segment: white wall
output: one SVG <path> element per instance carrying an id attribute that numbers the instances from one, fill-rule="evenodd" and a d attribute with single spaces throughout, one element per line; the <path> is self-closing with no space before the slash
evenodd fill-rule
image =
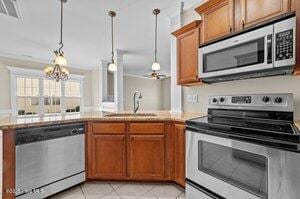
<path id="1" fill-rule="evenodd" d="M 100 82 L 101 84 L 100 66 L 97 67 L 91 71 L 91 97 L 93 110 L 99 110 L 101 106 L 102 92 L 102 88 Z"/>
<path id="2" fill-rule="evenodd" d="M 163 103 L 164 99 L 168 99 L 168 96 L 163 97 L 163 95 L 168 92 L 162 90 L 168 89 L 169 85 L 168 84 L 168 80 L 167 80 L 163 83 L 162 84 L 163 80 L 154 80 L 137 77 L 128 76 L 124 76 L 124 110 L 127 111 L 132 111 L 133 109 L 133 95 L 135 91 L 140 91 L 142 94 L 142 99 L 140 105 L 140 111 L 147 110 L 160 110 L 164 108 L 165 107 L 169 110 L 170 102 Z"/>
<path id="3" fill-rule="evenodd" d="M 162 87 L 161 92 L 162 90 L 162 109 L 165 110 L 170 110 L 171 108 L 171 78 L 169 77 L 170 78 L 165 78 L 161 80 Z"/>
<path id="4" fill-rule="evenodd" d="M 243 80 L 211 84 L 212 85 L 204 85 L 193 87 L 185 87 L 183 90 L 183 108 L 185 112 L 193 112 L 206 113 L 207 109 L 207 99 L 208 95 L 231 94 L 266 93 L 293 93 L 295 102 L 295 117 L 298 121 L 300 118 L 300 76 L 296 77 L 291 75 L 289 76 L 281 76 L 262 78 Z M 194 20 L 199 18 L 198 17 L 193 9 L 190 9 L 183 14 L 183 26 Z M 199 102 L 195 104 L 187 103 L 187 94 L 199 94 Z"/>
<path id="5" fill-rule="evenodd" d="M 0 113 L 5 110 L 9 110 L 11 109 L 10 96 L 10 74 L 8 69 L 6 68 L 7 66 L 23 68 L 39 70 L 44 70 L 45 66 L 47 66 L 43 63 L 40 63 L 20 60 L 8 58 L 0 57 L 0 88 L 1 92 L 0 103 Z M 71 74 L 84 75 L 85 77 L 83 81 L 83 93 L 84 107 L 91 107 L 92 105 L 91 88 L 91 71 L 87 70 L 76 69 L 68 67 L 68 71 L 69 70 Z"/>

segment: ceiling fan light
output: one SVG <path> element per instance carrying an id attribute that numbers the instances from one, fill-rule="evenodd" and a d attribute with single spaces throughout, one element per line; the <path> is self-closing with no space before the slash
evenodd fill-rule
<path id="1" fill-rule="evenodd" d="M 55 60 L 55 64 L 62 66 L 66 66 L 67 65 L 67 61 L 65 57 L 61 54 L 60 54 L 56 56 Z"/>
<path id="2" fill-rule="evenodd" d="M 160 64 L 158 62 L 154 62 L 152 65 L 152 70 L 155 71 L 159 71 L 160 69 Z"/>
<path id="3" fill-rule="evenodd" d="M 116 64 L 112 62 L 112 63 L 109 64 L 108 69 L 108 70 L 112 72 L 116 72 L 117 70 L 117 65 Z"/>

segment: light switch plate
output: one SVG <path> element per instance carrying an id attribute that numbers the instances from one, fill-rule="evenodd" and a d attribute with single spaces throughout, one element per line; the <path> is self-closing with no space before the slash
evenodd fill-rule
<path id="1" fill-rule="evenodd" d="M 198 103 L 198 95 L 196 94 L 188 94 L 187 97 L 187 102 L 190 103 Z"/>

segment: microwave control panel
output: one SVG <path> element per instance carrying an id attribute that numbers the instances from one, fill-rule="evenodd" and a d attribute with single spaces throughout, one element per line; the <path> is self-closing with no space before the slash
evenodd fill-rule
<path id="1" fill-rule="evenodd" d="M 294 34 L 293 29 L 285 31 L 276 34 L 276 57 L 276 61 L 291 59 L 293 58 L 293 54 L 294 54 L 293 50 L 294 50 L 293 46 Z"/>

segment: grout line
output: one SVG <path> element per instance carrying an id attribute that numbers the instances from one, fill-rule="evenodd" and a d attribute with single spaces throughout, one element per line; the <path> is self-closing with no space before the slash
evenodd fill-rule
<path id="1" fill-rule="evenodd" d="M 182 191 L 177 197 L 176 195 L 176 199 L 182 199 L 180 196 L 184 193 L 186 193 Z"/>
<path id="2" fill-rule="evenodd" d="M 86 196 L 83 190 L 82 185 L 79 186 L 84 197 L 86 199 Z"/>
<path id="3" fill-rule="evenodd" d="M 158 197 L 151 192 L 157 185 L 154 185 L 154 186 L 141 196 L 138 198 L 142 197 L 148 193 L 149 193 L 156 198 L 159 199 Z"/>
<path id="4" fill-rule="evenodd" d="M 115 193 L 121 198 L 122 198 L 120 194 L 116 191 L 118 188 L 121 188 L 119 187 L 116 189 L 113 187 L 111 183 L 108 184 L 112 187 L 112 188 Z"/>

